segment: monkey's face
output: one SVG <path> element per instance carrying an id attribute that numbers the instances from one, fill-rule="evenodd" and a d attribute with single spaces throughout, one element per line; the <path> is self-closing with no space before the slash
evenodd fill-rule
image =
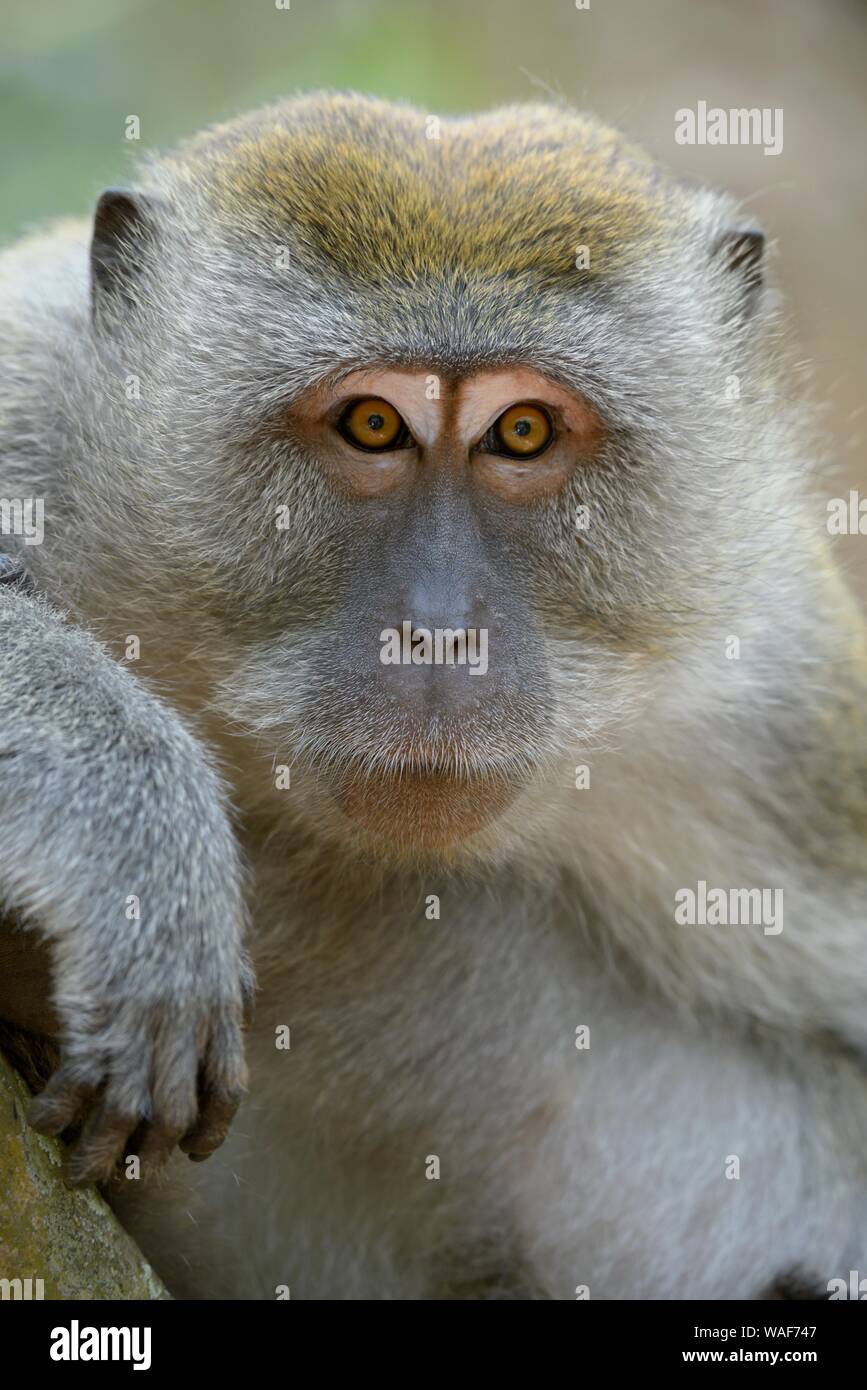
<path id="1" fill-rule="evenodd" d="M 116 194 L 99 206 L 92 259 L 98 336 L 116 339 L 114 371 L 100 386 L 99 430 L 124 374 L 141 376 L 142 394 L 122 414 L 111 474 L 118 517 L 136 515 L 142 560 L 128 612 L 142 624 L 142 595 L 191 673 L 189 684 L 262 755 L 244 790 L 263 784 L 291 817 L 297 793 L 275 789 L 269 763 L 291 766 L 293 783 L 338 836 L 353 827 L 380 847 L 434 854 L 543 842 L 545 808 L 574 793 L 574 766 L 657 693 L 672 691 L 702 633 L 720 641 L 761 580 L 763 540 L 756 518 L 775 504 L 763 479 L 761 508 L 754 506 L 754 459 L 764 449 L 762 391 L 726 398 L 731 372 L 758 379 L 746 304 L 753 294 L 755 234 L 728 236 L 725 205 L 689 199 L 614 134 L 570 113 L 527 107 L 442 125 L 441 139 L 428 140 L 421 114 L 354 97 L 309 97 L 204 137 L 160 170 L 145 202 Z M 126 543 L 110 569 L 111 527 L 99 543 L 116 596 L 129 582 Z"/>
<path id="2" fill-rule="evenodd" d="M 601 423 L 590 405 L 528 368 L 441 377 L 435 372 L 383 369 L 350 372 L 335 382 L 306 393 L 290 409 L 286 423 L 296 446 L 318 463 L 351 523 L 341 528 L 346 554 L 331 611 L 321 629 L 316 675 L 306 700 L 305 721 L 323 750 L 322 769 L 345 812 L 378 837 L 432 849 L 460 841 L 500 814 L 543 760 L 554 716 L 542 628 L 532 591 L 527 539 L 538 526 L 539 507 L 557 501 L 570 478 L 594 456 L 601 440 Z"/>

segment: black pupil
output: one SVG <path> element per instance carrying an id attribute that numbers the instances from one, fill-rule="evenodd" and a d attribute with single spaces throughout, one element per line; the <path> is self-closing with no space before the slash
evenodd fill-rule
<path id="1" fill-rule="evenodd" d="M 525 418 L 517 420 L 514 426 L 514 432 L 521 437 L 528 435 L 531 431 L 531 422 Z"/>
<path id="2" fill-rule="evenodd" d="M 385 422 L 384 417 L 380 414 L 371 414 L 368 418 L 368 426 L 373 431 L 380 431 L 384 426 Z"/>

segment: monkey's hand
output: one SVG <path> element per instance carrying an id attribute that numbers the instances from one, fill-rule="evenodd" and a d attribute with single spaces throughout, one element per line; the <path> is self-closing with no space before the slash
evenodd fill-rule
<path id="1" fill-rule="evenodd" d="M 245 1084 L 242 1032 L 244 1008 L 252 993 L 252 976 L 242 945 L 244 917 L 239 856 L 219 781 L 202 748 L 175 715 L 89 636 L 67 624 L 43 602 L 14 585 L 0 586 L 0 891 L 3 906 L 38 931 L 49 946 L 52 978 L 51 1001 L 61 1049 L 61 1064 L 32 1106 L 31 1121 L 46 1133 L 74 1132 L 67 1169 L 70 1182 L 105 1181 L 125 1154 L 138 1154 L 142 1173 L 158 1168 L 178 1144 L 193 1158 L 207 1157 L 224 1138 Z"/>

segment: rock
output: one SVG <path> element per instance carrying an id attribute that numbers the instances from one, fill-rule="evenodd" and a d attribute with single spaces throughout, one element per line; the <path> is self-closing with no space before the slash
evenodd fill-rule
<path id="1" fill-rule="evenodd" d="M 38 1297 L 40 1279 L 45 1300 L 73 1299 L 167 1299 L 169 1294 L 95 1188 L 72 1190 L 64 1185 L 61 1174 L 61 1147 L 58 1141 L 41 1135 L 27 1125 L 26 1116 L 29 1094 L 22 1080 L 0 1054 L 0 1299 L 27 1296 L 28 1286 L 7 1285 L 4 1281 L 31 1280 L 30 1297 Z"/>

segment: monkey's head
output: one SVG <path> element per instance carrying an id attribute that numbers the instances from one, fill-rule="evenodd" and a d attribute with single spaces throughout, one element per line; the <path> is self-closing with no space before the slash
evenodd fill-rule
<path id="1" fill-rule="evenodd" d="M 94 355 L 100 366 L 100 432 L 111 439 L 110 526 L 99 561 L 120 603 L 153 631 L 226 726 L 255 741 L 262 794 L 292 813 L 303 790 L 333 835 L 355 833 L 384 852 L 458 856 L 518 842 L 531 848 L 545 798 L 574 786 L 574 765 L 670 691 L 694 651 L 720 636 L 744 603 L 765 551 L 754 499 L 771 508 L 782 482 L 769 476 L 767 309 L 761 283 L 762 236 L 736 226 L 726 200 L 682 189 L 618 135 L 587 118 L 549 106 L 516 107 L 469 119 L 444 119 L 354 96 L 311 95 L 209 131 L 146 169 L 138 193 L 107 192 L 97 208 L 91 263 Z M 281 788 L 270 764 L 292 766 L 292 788 Z M 138 528 L 137 563 L 130 565 L 129 517 Z"/>

